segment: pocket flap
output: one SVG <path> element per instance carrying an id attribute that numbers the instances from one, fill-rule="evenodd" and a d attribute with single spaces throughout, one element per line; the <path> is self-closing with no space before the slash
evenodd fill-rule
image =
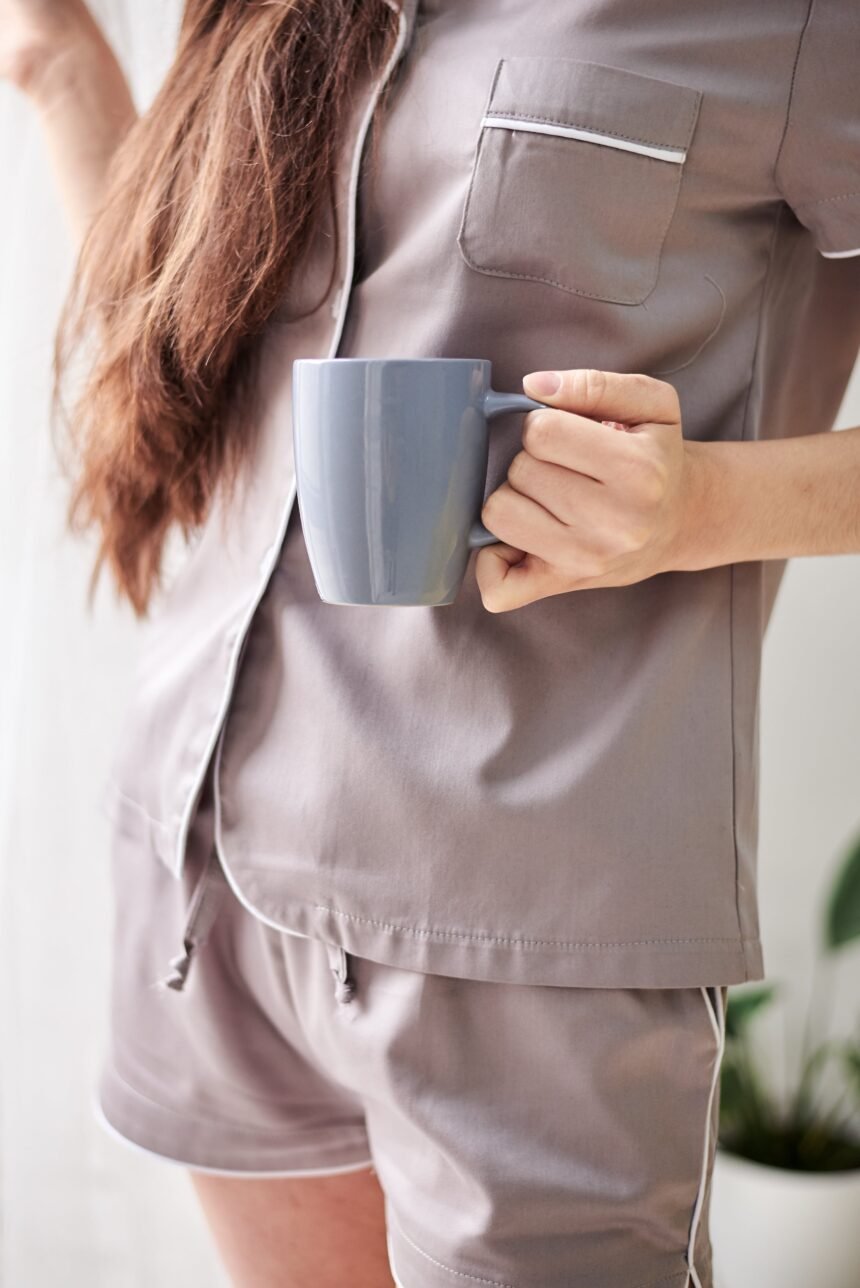
<path id="1" fill-rule="evenodd" d="M 573 137 L 594 136 L 591 141 L 652 155 L 666 153 L 657 159 L 682 162 L 693 134 L 702 94 L 689 87 L 600 64 L 546 57 L 516 57 L 499 60 L 483 124 L 526 128 L 531 123 L 573 132 Z"/>

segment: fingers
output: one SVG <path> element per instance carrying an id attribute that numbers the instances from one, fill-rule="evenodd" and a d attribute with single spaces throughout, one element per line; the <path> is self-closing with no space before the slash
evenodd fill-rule
<path id="1" fill-rule="evenodd" d="M 507 475 L 507 484 L 514 490 L 534 500 L 562 523 L 567 524 L 574 522 L 585 510 L 589 510 L 595 494 L 604 491 L 599 481 L 577 468 L 569 468 L 562 464 L 539 458 L 528 449 L 517 454 L 510 463 Z"/>
<path id="2" fill-rule="evenodd" d="M 522 441 L 527 452 L 537 460 L 553 463 L 602 483 L 617 477 L 625 462 L 641 453 L 642 445 L 635 441 L 636 437 L 565 410 L 546 409 L 530 411 L 523 420 Z"/>
<path id="3" fill-rule="evenodd" d="M 570 591 L 575 586 L 538 557 L 502 544 L 485 547 L 479 551 L 475 567 L 476 578 L 485 609 L 493 613 L 506 612 L 554 595 Z"/>
<path id="4" fill-rule="evenodd" d="M 521 550 L 530 552 L 550 562 L 559 545 L 560 521 L 536 501 L 517 492 L 508 483 L 504 483 L 486 498 L 481 513 L 481 519 L 490 531 L 502 541 Z"/>
<path id="5" fill-rule="evenodd" d="M 628 374 L 589 369 L 572 369 L 552 372 L 533 372 L 523 378 L 523 388 L 528 395 L 561 409 L 595 420 L 611 420 L 632 424 L 675 424 L 680 422 L 680 411 L 677 392 L 667 383 L 642 374 Z"/>
<path id="6" fill-rule="evenodd" d="M 601 571 L 600 552 L 604 525 L 599 524 L 587 507 L 569 521 L 563 521 L 537 501 L 515 490 L 506 482 L 487 497 L 481 512 L 481 519 L 488 529 L 504 543 L 538 558 L 558 571 L 577 576 L 591 576 Z"/>

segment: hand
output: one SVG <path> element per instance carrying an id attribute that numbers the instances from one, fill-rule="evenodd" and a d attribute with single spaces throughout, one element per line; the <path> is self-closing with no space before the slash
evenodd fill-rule
<path id="1" fill-rule="evenodd" d="M 556 373 L 533 373 L 522 381 L 527 394 L 550 404 L 552 409 L 528 412 L 523 423 L 523 449 L 514 457 L 505 482 L 487 498 L 481 512 L 482 522 L 505 543 L 480 548 L 474 566 L 484 607 L 491 612 L 504 612 L 549 596 L 582 589 L 624 586 L 678 566 L 678 551 L 696 498 L 697 458 L 683 439 L 678 398 L 673 386 L 650 377 L 589 370 L 570 370 Z M 540 381 L 553 375 L 561 379 L 555 393 L 548 393 Z"/>
<path id="2" fill-rule="evenodd" d="M 83 0 L 0 0 L 0 78 L 9 80 L 28 95 L 38 97 L 54 66 L 72 46 L 99 35 L 99 30 Z"/>

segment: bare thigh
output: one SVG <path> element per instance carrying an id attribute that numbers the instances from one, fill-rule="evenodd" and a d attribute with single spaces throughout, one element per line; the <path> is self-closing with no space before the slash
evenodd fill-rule
<path id="1" fill-rule="evenodd" d="M 218 1249 L 235 1288 L 341 1288 L 393 1288 L 387 1257 L 383 1194 L 374 1171 L 369 1169 L 334 1176 L 262 1179 L 221 1176 L 191 1171 L 191 1177 Z"/>

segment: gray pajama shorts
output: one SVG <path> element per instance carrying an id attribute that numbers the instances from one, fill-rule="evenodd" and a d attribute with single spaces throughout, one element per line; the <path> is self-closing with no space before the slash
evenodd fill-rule
<path id="1" fill-rule="evenodd" d="M 717 1125 L 726 989 L 720 986 L 661 989 L 616 989 L 505 984 L 415 972 L 357 957 L 338 946 L 274 929 L 242 904 L 228 884 L 205 825 L 193 834 L 186 871 L 180 880 L 119 832 L 114 849 L 115 918 L 110 1038 L 97 1089 L 96 1116 L 113 1133 L 148 1152 L 201 1171 L 260 1176 L 305 1176 L 374 1168 L 384 1193 L 392 1277 L 405 1288 L 713 1288 L 708 1210 Z M 175 958 L 202 892 L 221 888 L 219 907 L 189 962 Z"/>

